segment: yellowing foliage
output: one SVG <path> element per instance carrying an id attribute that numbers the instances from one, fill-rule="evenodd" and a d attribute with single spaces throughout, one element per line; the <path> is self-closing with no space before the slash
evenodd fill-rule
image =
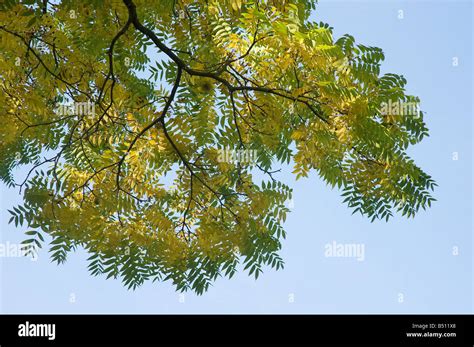
<path id="1" fill-rule="evenodd" d="M 28 245 L 41 245 L 44 233 L 51 237 L 51 257 L 60 264 L 75 247 L 83 247 L 91 253 L 89 268 L 92 274 L 122 279 L 126 286 L 134 288 L 147 280 L 171 280 L 178 290 L 192 290 L 202 294 L 219 275 L 232 277 L 241 261 L 244 269 L 257 278 L 265 265 L 278 269 L 284 266 L 278 254 L 285 232 L 282 225 L 289 210 L 285 205 L 293 191 L 273 172 L 278 164 L 293 162 L 296 177 L 307 177 L 313 170 L 330 185 L 341 189 L 345 204 L 372 219 L 388 219 L 395 210 L 410 217 L 433 201 L 430 192 L 436 183 L 405 154 L 408 146 L 418 143 L 428 133 L 421 112 L 411 115 L 381 114 L 382 102 L 419 102 L 416 97 L 404 94 L 405 78 L 394 74 L 380 75 L 380 62 L 385 58 L 380 48 L 358 45 L 350 34 L 336 39 L 329 25 L 309 21 L 309 15 L 315 8 L 315 0 L 175 0 L 110 0 L 58 1 L 5 1 L 0 4 L 0 90 L 0 177 L 6 185 L 22 188 L 24 204 L 11 210 L 11 222 L 30 227 Z M 258 152 L 251 160 L 223 161 L 219 159 L 225 150 Z M 24 177 L 14 177 L 13 172 L 24 164 L 34 168 Z"/>

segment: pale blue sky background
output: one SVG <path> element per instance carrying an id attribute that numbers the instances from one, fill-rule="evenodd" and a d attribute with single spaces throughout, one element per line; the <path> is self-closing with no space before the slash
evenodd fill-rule
<path id="1" fill-rule="evenodd" d="M 472 87 L 473 5 L 471 1 L 357 1 L 321 0 L 313 19 L 328 23 L 335 28 L 335 38 L 349 32 L 358 42 L 383 48 L 386 58 L 382 72 L 402 73 L 408 80 L 408 92 L 420 96 L 431 136 L 410 151 L 418 163 L 437 180 L 439 186 L 434 195 L 438 200 L 429 211 L 420 213 L 415 219 L 394 218 L 390 223 L 378 222 L 372 223 L 343 206 L 339 192 L 330 190 L 317 176 L 295 182 L 290 173 L 281 176 L 294 185 L 294 207 L 285 224 L 288 234 L 281 253 L 286 263 L 283 271 L 266 270 L 257 281 L 242 272 L 231 280 L 221 278 L 201 297 L 186 293 L 183 301 L 169 283 L 148 283 L 134 292 L 128 291 L 117 281 L 88 275 L 84 251 L 71 254 L 67 263 L 61 267 L 51 263 L 46 252 L 40 253 L 38 261 L 33 262 L 27 258 L 0 258 L 0 312 L 5 313 L 469 313 L 473 311 L 472 202 L 472 139 L 473 91 Z M 7 224 L 9 217 L 6 209 L 19 202 L 17 193 L 1 186 L 0 242 L 20 242 L 23 238 L 21 230 Z M 359 262 L 352 258 L 325 258 L 323 246 L 334 241 L 341 243 L 365 243 L 365 261 Z M 459 65 L 453 67 L 453 57 L 458 57 Z M 453 152 L 458 152 L 459 160 L 453 162 Z M 459 255 L 453 255 L 453 247 L 459 247 Z M 404 18 L 399 20 L 399 10 L 403 11 Z"/>

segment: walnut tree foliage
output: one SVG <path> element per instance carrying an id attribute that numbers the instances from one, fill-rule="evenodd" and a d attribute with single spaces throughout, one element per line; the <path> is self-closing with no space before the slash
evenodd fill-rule
<path id="1" fill-rule="evenodd" d="M 341 191 L 345 204 L 371 219 L 388 219 L 396 212 L 411 217 L 434 200 L 429 194 L 436 184 L 405 152 L 428 135 L 421 110 L 414 115 L 380 111 L 383 102 L 418 102 L 418 98 L 405 94 L 406 79 L 398 74 L 379 74 L 384 55 L 381 49 L 357 44 L 350 34 L 334 39 L 331 26 L 310 21 L 309 14 L 316 9 L 316 0 L 56 0 L 4 0 L 0 5 L 0 177 L 5 184 L 22 192 L 23 204 L 12 208 L 10 222 L 28 227 L 26 247 L 42 247 L 47 234 L 52 260 L 62 264 L 68 253 L 81 246 L 90 253 L 89 268 L 92 274 L 122 279 L 126 287 L 135 288 L 147 280 L 170 281 L 180 290 L 192 290 L 201 295 L 218 276 L 232 277 L 239 266 L 257 278 L 265 265 L 278 269 L 284 266 L 278 252 L 285 234 L 282 225 L 288 212 L 286 205 L 292 194 L 292 189 L 275 178 L 278 166 L 292 162 L 297 179 L 315 171 L 325 182 Z M 218 155 L 224 149 L 257 151 L 255 162 L 223 162 Z M 94 113 L 78 108 L 61 113 L 59 104 L 93 105 Z"/>

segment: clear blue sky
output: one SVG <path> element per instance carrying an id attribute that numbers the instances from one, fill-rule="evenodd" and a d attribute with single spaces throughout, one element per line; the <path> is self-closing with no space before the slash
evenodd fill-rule
<path id="1" fill-rule="evenodd" d="M 434 195 L 438 200 L 431 209 L 410 220 L 397 217 L 388 223 L 380 222 L 371 223 L 342 205 L 339 192 L 330 190 L 317 176 L 295 182 L 290 173 L 281 176 L 294 185 L 294 207 L 286 222 L 288 237 L 283 243 L 282 254 L 287 266 L 281 271 L 268 270 L 256 281 L 242 272 L 231 280 L 221 278 L 201 297 L 186 293 L 183 301 L 169 283 L 149 283 L 133 292 L 125 289 L 120 282 L 99 277 L 91 277 L 87 271 L 84 251 L 71 254 L 67 263 L 61 267 L 51 263 L 46 252 L 40 253 L 38 261 L 34 262 L 26 258 L 0 258 L 0 312 L 5 313 L 469 313 L 473 311 L 472 164 L 472 139 L 473 91 L 472 87 L 473 5 L 471 1 L 354 1 L 322 0 L 312 18 L 328 23 L 335 28 L 336 38 L 348 32 L 360 43 L 383 48 L 386 58 L 382 72 L 402 73 L 408 80 L 408 92 L 422 98 L 421 109 L 426 112 L 431 136 L 409 151 L 418 163 L 437 180 L 439 186 Z M 0 230 L 1 242 L 20 242 L 23 238 L 22 231 L 7 224 L 9 217 L 6 209 L 19 202 L 17 192 L 1 187 Z M 366 258 L 362 262 L 352 258 L 325 258 L 325 245 L 331 242 L 364 244 Z M 459 255 L 453 255 L 453 247 L 458 247 Z M 458 66 L 453 66 L 453 57 L 458 59 Z M 457 152 L 459 160 L 453 160 L 453 152 Z M 405 18 L 399 19 L 401 9 Z"/>

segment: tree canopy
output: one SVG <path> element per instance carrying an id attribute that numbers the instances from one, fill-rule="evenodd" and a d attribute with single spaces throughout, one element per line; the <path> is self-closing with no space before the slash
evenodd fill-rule
<path id="1" fill-rule="evenodd" d="M 372 220 L 387 220 L 396 212 L 411 217 L 435 200 L 430 194 L 436 184 L 405 152 L 429 134 L 421 111 L 402 112 L 403 107 L 387 107 L 387 103 L 401 105 L 419 103 L 418 97 L 405 94 L 406 79 L 401 75 L 379 73 L 384 54 L 380 48 L 357 44 L 351 35 L 334 38 L 331 26 L 309 20 L 316 7 L 316 0 L 57 0 L 4 0 L 0 6 L 0 180 L 22 192 L 23 204 L 12 208 L 10 222 L 28 227 L 26 247 L 34 248 L 48 242 L 53 261 L 64 262 L 68 253 L 80 246 L 90 252 L 89 267 L 91 274 L 123 279 L 125 285 L 133 289 L 148 280 L 171 281 L 179 291 L 190 289 L 201 295 L 218 276 L 232 277 L 239 266 L 257 278 L 265 266 L 282 269 L 284 260 L 278 255 L 285 232 L 282 226 L 289 211 L 286 204 L 292 195 L 292 188 L 277 179 L 278 166 L 292 163 L 297 179 L 315 171 L 330 186 L 340 190 L 345 204 Z"/>

